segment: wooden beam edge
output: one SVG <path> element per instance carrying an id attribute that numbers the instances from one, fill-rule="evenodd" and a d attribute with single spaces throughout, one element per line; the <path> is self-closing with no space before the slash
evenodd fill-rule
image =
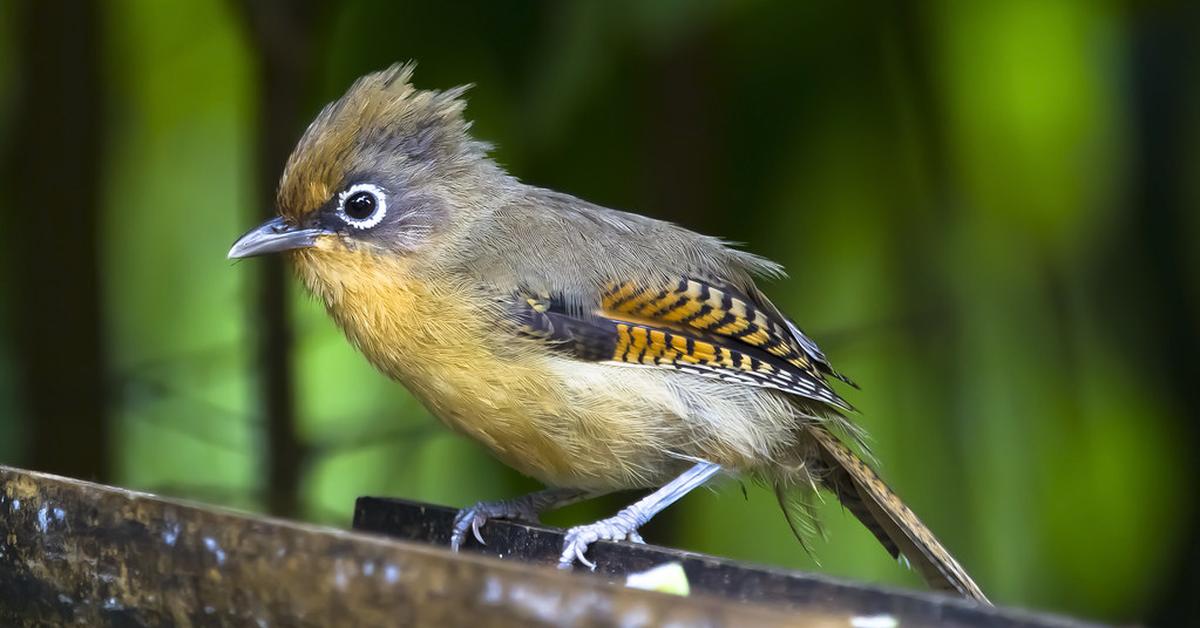
<path id="1" fill-rule="evenodd" d="M 617 586 L 589 574 L 572 573 L 353 532 L 262 517 L 63 477 L 0 466 L 0 624 L 15 626 L 66 623 L 137 625 L 220 623 L 256 625 L 458 625 L 486 621 L 489 625 L 614 624 L 637 625 L 849 625 L 850 615 L 820 611 L 798 612 L 698 595 L 680 597 Z"/>

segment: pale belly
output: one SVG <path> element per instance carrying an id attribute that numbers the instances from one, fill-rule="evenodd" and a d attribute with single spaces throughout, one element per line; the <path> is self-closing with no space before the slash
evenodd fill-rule
<path id="1" fill-rule="evenodd" d="M 432 413 L 453 429 L 483 443 L 504 463 L 551 486 L 606 490 L 660 486 L 700 459 L 713 461 L 733 471 L 748 471 L 778 456 L 777 449 L 790 446 L 794 418 L 787 403 L 770 403 L 772 397 L 715 380 L 654 369 L 585 362 L 553 355 L 536 365 L 526 361 L 483 374 L 471 368 L 414 378 L 405 382 Z"/>

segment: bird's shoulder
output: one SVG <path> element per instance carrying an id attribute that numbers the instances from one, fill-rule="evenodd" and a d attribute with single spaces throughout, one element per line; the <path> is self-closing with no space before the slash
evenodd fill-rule
<path id="1" fill-rule="evenodd" d="M 676 277 L 696 276 L 747 289 L 754 285 L 754 276 L 781 276 L 782 267 L 767 259 L 737 249 L 719 238 L 703 235 L 670 222 L 601 206 L 563 193 L 525 185 L 476 224 L 463 243 L 463 259 L 472 271 L 497 284 L 519 283 L 531 289 L 549 292 L 591 292 L 597 297 L 613 281 L 626 280 L 650 283 Z"/>

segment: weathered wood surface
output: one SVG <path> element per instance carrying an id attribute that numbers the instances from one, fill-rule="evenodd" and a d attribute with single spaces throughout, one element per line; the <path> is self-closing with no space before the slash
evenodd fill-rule
<path id="1" fill-rule="evenodd" d="M 1095 625 L 1066 618 L 1011 609 L 983 606 L 955 597 L 932 593 L 898 590 L 851 583 L 824 576 L 756 566 L 702 554 L 649 545 L 603 542 L 592 545 L 589 556 L 597 563 L 597 574 L 614 581 L 623 581 L 625 575 L 673 561 L 684 565 L 692 591 L 739 601 L 760 602 L 804 612 L 824 612 L 832 615 L 890 617 L 902 626 L 968 626 L 979 627 L 1054 626 L 1080 626 Z M 456 510 L 397 499 L 364 497 L 357 500 L 353 528 L 446 547 Z M 464 549 L 490 556 L 547 565 L 556 565 L 562 545 L 562 530 L 524 522 L 490 521 L 481 530 L 487 545 L 482 547 L 470 536 Z"/>
<path id="2" fill-rule="evenodd" d="M 400 626 L 675 625 L 679 626 L 782 625 L 848 626 L 850 616 L 821 610 L 796 612 L 696 595 L 686 598 L 619 587 L 589 574 L 569 574 L 547 568 L 373 536 L 256 517 L 70 479 L 0 466 L 0 626 L 86 625 L 91 626 Z"/>

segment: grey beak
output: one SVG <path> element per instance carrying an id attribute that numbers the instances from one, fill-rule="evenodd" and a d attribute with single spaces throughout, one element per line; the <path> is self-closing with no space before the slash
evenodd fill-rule
<path id="1" fill-rule="evenodd" d="M 289 225 L 280 217 L 275 217 L 242 235 L 233 245 L 227 255 L 227 259 L 238 259 L 310 247 L 314 245 L 318 236 L 332 233 L 320 228 L 299 228 Z"/>

